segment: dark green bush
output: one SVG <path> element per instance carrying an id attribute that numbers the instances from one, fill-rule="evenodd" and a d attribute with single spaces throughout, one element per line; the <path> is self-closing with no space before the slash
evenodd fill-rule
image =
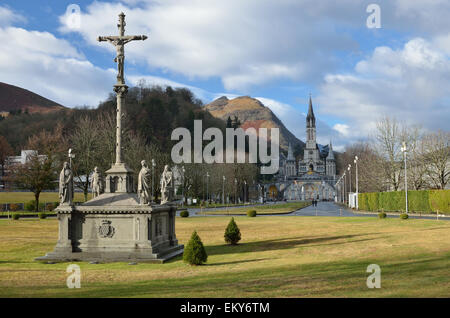
<path id="1" fill-rule="evenodd" d="M 47 218 L 47 214 L 43 212 L 39 212 L 38 215 L 39 219 L 46 219 Z"/>
<path id="2" fill-rule="evenodd" d="M 378 214 L 378 218 L 383 219 L 387 217 L 387 214 L 385 212 L 381 212 L 379 213 Z"/>
<path id="3" fill-rule="evenodd" d="M 189 217 L 189 212 L 187 211 L 181 211 L 180 213 L 180 217 Z"/>
<path id="4" fill-rule="evenodd" d="M 400 219 L 408 219 L 409 217 L 407 213 L 401 213 L 400 215 Z"/>
<path id="5" fill-rule="evenodd" d="M 247 212 L 247 216 L 250 217 L 256 217 L 257 213 L 256 210 L 250 210 L 248 211 Z"/>
<path id="6" fill-rule="evenodd" d="M 202 242 L 196 231 L 194 231 L 187 245 L 185 246 L 183 256 L 183 261 L 192 265 L 200 265 L 207 261 L 207 254 Z"/>
<path id="7" fill-rule="evenodd" d="M 29 212 L 35 211 L 35 202 L 36 201 L 32 200 L 26 203 L 25 204 L 24 208 L 26 209 L 24 210 L 31 211 Z"/>
<path id="8" fill-rule="evenodd" d="M 13 213 L 12 215 L 12 219 L 15 220 L 19 220 L 21 215 L 18 213 Z"/>
<path id="9" fill-rule="evenodd" d="M 229 223 L 225 231 L 224 237 L 226 242 L 230 244 L 235 245 L 237 244 L 240 239 L 241 241 L 241 235 L 240 230 L 234 220 L 234 218 L 232 218 Z"/>

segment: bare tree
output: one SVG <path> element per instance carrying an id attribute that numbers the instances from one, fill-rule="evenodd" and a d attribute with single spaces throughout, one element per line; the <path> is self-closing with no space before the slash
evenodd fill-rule
<path id="1" fill-rule="evenodd" d="M 353 186 L 351 191 L 356 190 L 356 177 L 354 163 L 355 156 L 358 156 L 358 188 L 359 192 L 376 192 L 385 190 L 384 167 L 385 162 L 383 157 L 380 156 L 373 148 L 369 142 L 363 142 L 361 141 L 346 147 L 344 153 L 337 157 L 338 165 L 342 169 L 346 169 L 350 163 L 353 169 L 351 174 L 352 180 L 351 185 Z"/>
<path id="2" fill-rule="evenodd" d="M 64 158 L 67 147 L 67 143 L 63 135 L 62 125 L 58 124 L 52 133 L 44 130 L 40 133 L 29 138 L 26 148 L 36 150 L 28 156 L 25 164 L 18 164 L 11 167 L 12 172 L 10 178 L 18 187 L 30 190 L 34 193 L 35 199 L 35 208 L 38 212 L 40 193 L 45 190 L 49 190 L 54 189 L 57 176 L 57 172 Z"/>
<path id="3" fill-rule="evenodd" d="M 425 149 L 426 154 L 425 155 L 427 169 L 427 173 L 432 183 L 433 187 L 444 190 L 450 179 L 450 132 L 443 131 L 439 130 L 438 132 L 428 134 L 424 137 Z"/>
<path id="4" fill-rule="evenodd" d="M 377 124 L 375 138 L 376 143 L 375 144 L 377 152 L 383 157 L 385 161 L 383 165 L 384 175 L 386 182 L 394 191 L 398 190 L 401 183 L 402 160 L 401 145 L 401 129 L 396 120 L 385 116 Z"/>
<path id="5" fill-rule="evenodd" d="M 82 190 L 84 194 L 85 202 L 88 198 L 89 177 L 94 168 L 101 160 L 101 158 L 107 156 L 107 152 L 102 152 L 103 142 L 99 128 L 96 121 L 88 117 L 83 117 L 77 120 L 75 130 L 71 137 L 71 145 L 76 156 L 76 160 L 73 161 L 74 181 L 75 186 Z"/>

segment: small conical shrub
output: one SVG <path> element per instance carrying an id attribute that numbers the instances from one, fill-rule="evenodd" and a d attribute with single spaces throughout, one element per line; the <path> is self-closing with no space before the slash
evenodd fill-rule
<path id="1" fill-rule="evenodd" d="M 200 265 L 206 262 L 207 260 L 207 254 L 202 242 L 196 231 L 194 231 L 188 243 L 185 247 L 184 249 L 183 258 L 184 262 L 188 263 L 192 265 Z"/>
<path id="2" fill-rule="evenodd" d="M 229 223 L 225 231 L 224 237 L 226 242 L 232 244 L 232 245 L 236 245 L 241 238 L 241 234 L 239 229 L 233 218 L 232 218 Z"/>

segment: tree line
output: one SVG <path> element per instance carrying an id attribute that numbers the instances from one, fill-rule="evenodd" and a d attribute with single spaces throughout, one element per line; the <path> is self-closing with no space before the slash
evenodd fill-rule
<path id="1" fill-rule="evenodd" d="M 450 132 L 441 130 L 433 132 L 426 131 L 419 125 L 406 125 L 387 115 L 378 121 L 374 133 L 366 140 L 357 142 L 346 147 L 344 152 L 337 159 L 342 173 L 350 163 L 354 170 L 354 158 L 358 155 L 358 178 L 359 192 L 375 192 L 404 190 L 404 154 L 401 147 L 406 144 L 407 180 L 408 189 L 413 190 L 436 189 L 444 189 L 450 183 Z M 356 174 L 352 173 L 351 191 L 356 191 Z"/>

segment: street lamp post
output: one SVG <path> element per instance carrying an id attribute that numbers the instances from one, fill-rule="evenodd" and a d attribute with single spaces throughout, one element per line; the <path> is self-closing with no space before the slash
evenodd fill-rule
<path id="1" fill-rule="evenodd" d="M 355 156 L 354 163 L 355 163 L 356 175 L 356 208 L 358 211 L 359 207 L 359 190 L 358 185 L 359 187 L 358 180 L 358 156 Z"/>
<path id="2" fill-rule="evenodd" d="M 209 175 L 210 177 L 209 172 L 206 173 L 207 185 L 207 196 L 206 198 L 208 203 L 210 203 L 209 200 Z"/>
<path id="3" fill-rule="evenodd" d="M 407 181 L 407 161 L 406 157 L 407 149 L 406 142 L 403 142 L 402 144 L 401 151 L 403 152 L 404 156 L 404 162 L 405 180 L 405 192 L 406 210 L 407 215 L 408 213 L 408 198 Z"/>
<path id="4" fill-rule="evenodd" d="M 236 206 L 237 202 L 237 178 L 235 178 L 234 181 L 235 186 L 234 190 L 235 204 Z"/>
<path id="5" fill-rule="evenodd" d="M 223 177 L 223 187 L 222 191 L 223 189 L 222 194 L 222 204 L 225 204 L 225 195 L 224 191 L 225 181 L 226 179 L 224 175 Z"/>
<path id="6" fill-rule="evenodd" d="M 352 185 L 351 170 L 351 164 L 348 165 L 349 177 L 349 193 L 353 192 L 352 191 Z"/>
<path id="7" fill-rule="evenodd" d="M 156 164 L 154 159 L 151 160 L 152 168 L 152 190 L 151 188 L 152 194 L 152 199 L 155 203 L 156 200 L 154 190 L 154 171 Z"/>
<path id="8" fill-rule="evenodd" d="M 351 174 L 351 164 L 348 165 L 349 177 L 349 194 L 352 193 L 352 189 L 351 185 L 352 181 Z M 348 206 L 350 206 L 350 198 L 349 196 Z"/>
<path id="9" fill-rule="evenodd" d="M 184 206 L 185 200 L 184 194 L 185 186 L 185 168 L 186 167 L 182 166 L 182 203 L 183 201 L 182 206 Z"/>
<path id="10" fill-rule="evenodd" d="M 245 179 L 244 182 L 244 205 L 246 202 L 246 197 L 247 187 L 247 183 Z"/>
<path id="11" fill-rule="evenodd" d="M 347 182 L 346 175 L 345 171 L 343 175 L 344 179 L 344 184 L 343 195 L 344 193 L 343 198 L 343 203 L 346 204 L 347 200 L 346 201 L 347 187 Z"/>

